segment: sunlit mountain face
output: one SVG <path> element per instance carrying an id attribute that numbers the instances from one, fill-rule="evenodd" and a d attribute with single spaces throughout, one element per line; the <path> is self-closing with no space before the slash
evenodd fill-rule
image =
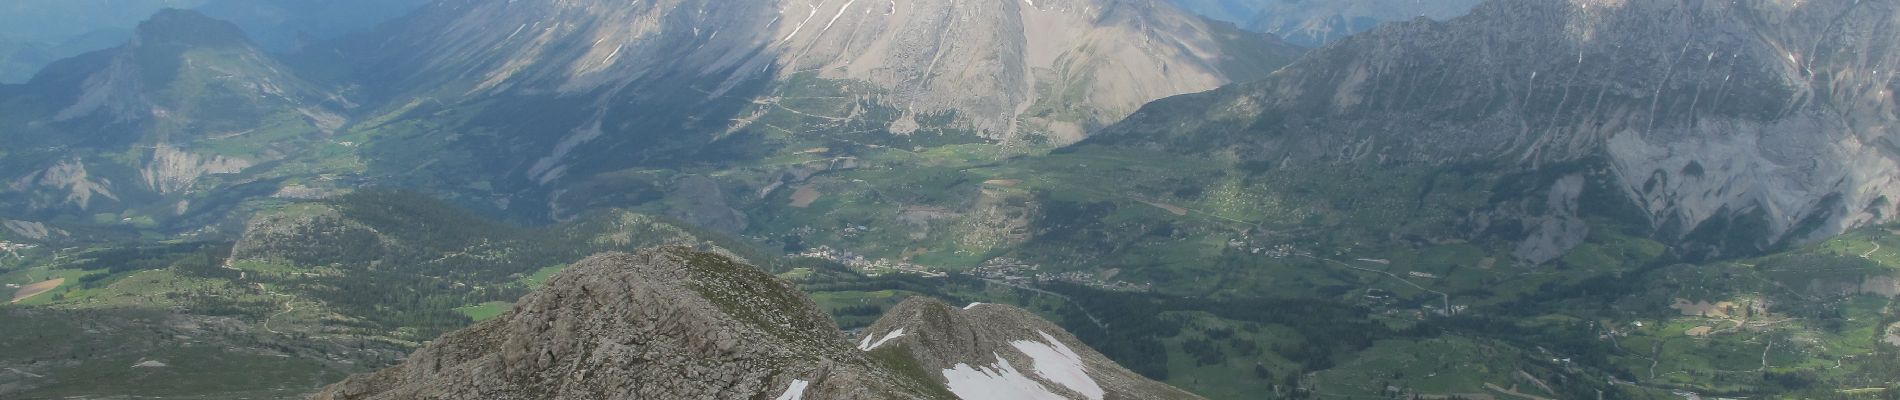
<path id="1" fill-rule="evenodd" d="M 196 0 L 0 4 L 0 88 L 0 325 L 0 398 L 136 397 L 381 399 L 604 398 L 1112 399 L 1397 398 L 1878 398 L 1898 394 L 1900 331 L 1895 127 L 1900 5 L 1882 1 L 1281 1 L 467 0 L 343 2 Z"/>

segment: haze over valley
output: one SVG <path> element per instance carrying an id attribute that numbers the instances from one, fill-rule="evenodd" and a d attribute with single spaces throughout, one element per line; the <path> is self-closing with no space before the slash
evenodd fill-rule
<path id="1" fill-rule="evenodd" d="M 994 0 L 744 0 L 26 1 L 0 6 L 0 285 L 0 398 L 597 399 L 601 398 L 1114 399 L 1366 398 L 1465 399 L 1889 398 L 1900 395 L 1900 209 L 1899 4 L 1889 0 Z"/>

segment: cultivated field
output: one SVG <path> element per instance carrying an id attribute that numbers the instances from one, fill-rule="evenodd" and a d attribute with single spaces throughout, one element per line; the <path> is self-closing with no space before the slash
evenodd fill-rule
<path id="1" fill-rule="evenodd" d="M 52 290 L 57 288 L 65 282 L 65 278 L 59 278 L 32 284 L 26 285 L 15 291 L 11 298 L 10 303 L 17 303 Z"/>

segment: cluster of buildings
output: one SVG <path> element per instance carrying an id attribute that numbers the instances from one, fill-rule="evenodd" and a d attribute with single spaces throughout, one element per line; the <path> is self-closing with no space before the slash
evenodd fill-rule
<path id="1" fill-rule="evenodd" d="M 946 273 L 908 262 L 892 260 L 884 258 L 871 258 L 848 251 L 835 249 L 822 245 L 797 254 L 798 257 L 822 259 L 840 264 L 866 274 L 875 276 L 887 273 L 897 273 L 917 275 L 933 278 L 947 277 Z"/>
<path id="2" fill-rule="evenodd" d="M 17 252 L 31 249 L 37 247 L 31 244 L 17 243 L 4 241 L 0 241 L 0 251 L 3 251 L 10 255 L 19 256 Z"/>
<path id="3" fill-rule="evenodd" d="M 1112 281 L 1097 278 L 1095 274 L 1081 271 L 1074 271 L 1054 273 L 1039 272 L 1039 265 L 1032 264 L 1016 259 L 999 257 L 988 261 L 967 273 L 987 279 L 1001 281 L 1016 285 L 1031 285 L 1047 282 L 1059 282 L 1082 285 L 1104 290 L 1138 292 L 1146 292 L 1152 290 L 1152 283 L 1134 283 L 1116 280 Z"/>
<path id="4" fill-rule="evenodd" d="M 997 280 L 1019 285 L 1028 285 L 1036 283 L 1034 278 L 1038 273 L 1039 266 L 1011 258 L 999 257 L 987 261 L 982 265 L 968 271 L 968 274 L 993 280 Z"/>
<path id="5" fill-rule="evenodd" d="M 1227 244 L 1229 248 L 1245 251 L 1251 254 L 1265 256 L 1273 258 L 1285 258 L 1297 254 L 1295 248 L 1292 244 L 1286 243 L 1267 245 L 1256 245 L 1251 243 L 1247 240 L 1237 238 L 1235 239 L 1230 239 Z"/>

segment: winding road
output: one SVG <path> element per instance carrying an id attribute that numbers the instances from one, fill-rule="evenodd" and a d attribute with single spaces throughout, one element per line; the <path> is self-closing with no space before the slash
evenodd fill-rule
<path id="1" fill-rule="evenodd" d="M 1035 292 L 1060 298 L 1075 306 L 1089 319 L 1097 326 L 1103 328 L 1107 328 L 1106 324 L 1102 322 L 1078 302 L 1066 295 L 1038 288 L 1014 284 L 1013 283 L 985 278 L 978 278 L 987 282 Z"/>
<path id="2" fill-rule="evenodd" d="M 1445 307 L 1440 311 L 1445 315 L 1450 315 L 1451 311 L 1448 294 L 1427 288 L 1400 277 L 1394 274 L 1384 271 L 1354 266 L 1345 262 L 1332 259 L 1324 258 L 1302 253 L 1298 253 L 1297 255 L 1311 259 L 1334 263 L 1344 267 L 1362 271 L 1376 273 L 1385 275 L 1422 291 L 1439 295 Z"/>
<path id="3" fill-rule="evenodd" d="M 260 324 L 265 330 L 274 334 L 283 334 L 271 328 L 269 323 L 277 317 L 295 311 L 294 300 L 294 296 L 278 293 L 270 290 L 264 284 L 253 282 L 253 283 L 259 291 L 269 296 L 291 298 L 284 301 L 284 310 L 269 316 L 264 320 Z M 227 262 L 219 266 L 220 268 L 240 272 L 238 279 L 240 282 L 248 276 L 247 271 L 233 267 Z"/>

